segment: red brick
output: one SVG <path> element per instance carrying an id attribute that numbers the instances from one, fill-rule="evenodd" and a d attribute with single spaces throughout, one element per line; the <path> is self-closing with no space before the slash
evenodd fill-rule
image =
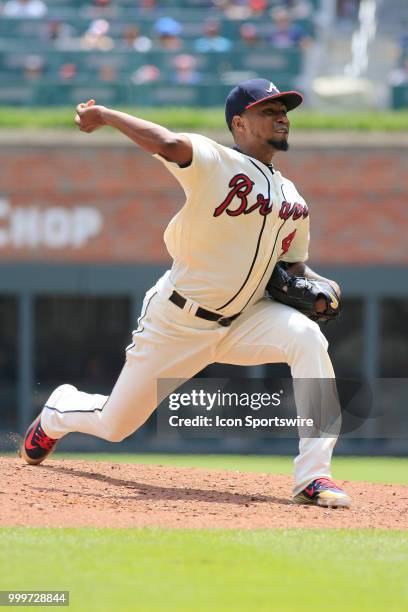
<path id="1" fill-rule="evenodd" d="M 91 206 L 99 208 L 104 218 L 103 232 L 89 241 L 86 247 L 79 249 L 0 249 L 0 259 L 4 261 L 35 260 L 85 262 L 93 261 L 116 262 L 168 262 L 162 236 L 167 223 L 184 202 L 184 194 L 175 180 L 157 160 L 131 147 L 61 147 L 0 148 L 0 166 L 1 196 L 9 198 L 13 206 L 36 206 L 42 209 L 57 206 L 71 209 L 77 206 Z M 310 249 L 311 261 L 318 264 L 408 264 L 405 232 L 408 220 L 408 172 L 408 150 L 366 148 L 345 150 L 311 148 L 292 151 L 278 160 L 275 166 L 293 181 L 310 206 L 312 240 Z"/>

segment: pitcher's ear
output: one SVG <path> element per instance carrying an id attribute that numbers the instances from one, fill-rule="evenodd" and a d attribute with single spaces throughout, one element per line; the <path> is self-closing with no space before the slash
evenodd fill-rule
<path id="1" fill-rule="evenodd" d="M 231 125 L 232 129 L 238 131 L 242 131 L 245 125 L 245 123 L 241 115 L 235 115 L 232 120 Z"/>

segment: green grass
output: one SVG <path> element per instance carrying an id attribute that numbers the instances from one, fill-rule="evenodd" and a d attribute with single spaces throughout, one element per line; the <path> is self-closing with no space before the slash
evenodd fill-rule
<path id="1" fill-rule="evenodd" d="M 282 611 L 291 610 L 404 611 L 408 606 L 408 535 L 401 532 L 277 530 L 240 531 L 182 530 L 167 531 L 156 529 L 135 530 L 95 529 L 0 529 L 1 589 L 41 590 L 70 590 L 70 610 L 99 611 L 227 611 Z"/>
<path id="2" fill-rule="evenodd" d="M 201 467 L 211 469 L 220 469 L 253 472 L 292 474 L 293 459 L 289 457 L 276 456 L 236 455 L 180 455 L 158 454 L 101 454 L 59 453 L 54 457 L 130 463 L 151 464 L 184 467 Z M 384 483 L 408 484 L 408 458 L 378 457 L 335 457 L 333 461 L 333 477 L 343 480 L 359 480 Z"/>
<path id="3" fill-rule="evenodd" d="M 375 131 L 408 131 L 408 111 L 371 111 L 339 113 L 335 114 L 310 111 L 300 111 L 290 114 L 291 121 L 294 128 L 304 130 L 340 130 Z M 200 130 L 206 130 L 211 129 L 222 130 L 226 129 L 223 108 L 204 109 L 196 108 L 159 108 L 155 109 L 147 108 L 124 108 L 125 111 L 154 122 L 162 124 L 171 129 Z M 1 107 L 0 112 L 0 128 L 22 128 L 26 129 L 61 128 L 74 128 L 73 118 L 74 112 L 74 107 L 66 108 L 57 107 L 43 108 L 17 108 Z"/>

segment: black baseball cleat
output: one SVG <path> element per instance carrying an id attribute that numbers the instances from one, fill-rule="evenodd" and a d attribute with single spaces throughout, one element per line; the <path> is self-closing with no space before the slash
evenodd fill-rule
<path id="1" fill-rule="evenodd" d="M 29 427 L 26 433 L 23 444 L 20 449 L 20 455 L 28 464 L 35 465 L 40 464 L 55 448 L 59 440 L 48 437 L 45 433 L 41 425 L 41 413 Z"/>

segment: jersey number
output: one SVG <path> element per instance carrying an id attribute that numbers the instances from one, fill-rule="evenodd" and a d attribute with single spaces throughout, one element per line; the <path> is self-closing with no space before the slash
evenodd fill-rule
<path id="1" fill-rule="evenodd" d="M 280 255 L 280 256 L 284 255 L 288 251 L 293 240 L 296 234 L 297 230 L 296 229 L 288 235 L 282 240 L 281 247 L 282 251 Z"/>

